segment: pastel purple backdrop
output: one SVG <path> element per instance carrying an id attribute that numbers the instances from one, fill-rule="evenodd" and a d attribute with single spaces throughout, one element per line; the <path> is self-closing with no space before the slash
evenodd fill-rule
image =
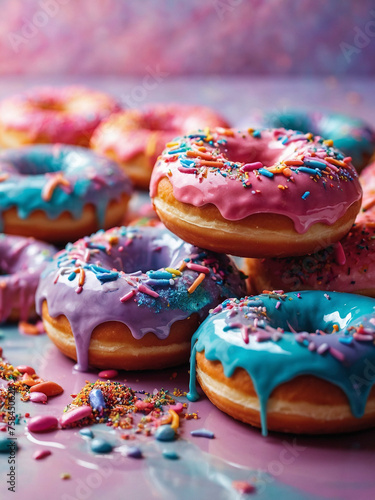
<path id="1" fill-rule="evenodd" d="M 7 75 L 144 75 L 150 67 L 171 75 L 304 75 L 367 76 L 375 74 L 375 1 L 327 0 L 131 0 L 2 0 L 0 15 L 0 75 Z"/>

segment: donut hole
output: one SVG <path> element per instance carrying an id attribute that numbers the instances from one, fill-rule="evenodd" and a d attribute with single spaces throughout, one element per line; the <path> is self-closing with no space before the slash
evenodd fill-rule
<path id="1" fill-rule="evenodd" d="M 304 333 L 311 333 L 332 334 L 344 330 L 349 326 L 353 319 L 351 314 L 349 314 L 345 317 L 341 317 L 339 312 L 327 309 L 311 307 L 311 311 L 305 311 L 301 312 L 297 306 L 295 309 L 291 309 L 285 317 L 280 319 L 280 315 L 272 312 L 268 311 L 269 317 L 269 325 L 275 329 L 280 328 L 297 334 Z"/>
<path id="2" fill-rule="evenodd" d="M 279 141 L 275 140 L 269 143 L 268 147 L 264 147 L 264 142 L 257 139 L 249 141 L 247 136 L 242 143 L 237 140 L 239 139 L 234 140 L 229 137 L 224 144 L 220 144 L 220 150 L 228 160 L 232 162 L 251 163 L 259 162 L 263 164 L 263 166 L 268 167 L 272 166 L 278 162 L 281 155 L 285 156 L 288 149 Z"/>
<path id="3" fill-rule="evenodd" d="M 27 157 L 21 158 L 15 158 L 10 165 L 10 163 L 6 165 L 8 171 L 10 170 L 17 173 L 18 175 L 27 176 L 37 176 L 44 175 L 48 173 L 54 173 L 61 172 L 61 165 L 46 158 L 42 158 L 35 156 L 31 153 Z"/>
<path id="4" fill-rule="evenodd" d="M 150 113 L 143 116 L 141 122 L 141 127 L 151 131 L 160 131 L 171 132 L 171 134 L 176 134 L 176 135 L 180 133 L 180 128 L 176 122 L 176 118 L 171 116 L 166 115 L 162 113 L 160 114 L 154 114 Z"/>
<path id="5" fill-rule="evenodd" d="M 33 268 L 38 267 L 45 258 L 45 253 L 41 253 L 39 248 L 32 245 L 32 241 L 25 238 L 23 243 L 18 237 L 7 236 L 5 241 L 3 234 L 0 238 L 0 276 L 7 276 L 20 274 L 20 278 L 26 272 L 31 272 Z"/>
<path id="6" fill-rule="evenodd" d="M 22 270 L 22 266 L 20 264 L 20 259 L 16 257 L 16 258 L 13 257 L 11 247 L 1 245 L 0 250 L 0 276 L 8 276 L 16 273 Z"/>
<path id="7" fill-rule="evenodd" d="M 130 130 L 147 130 L 153 132 L 168 132 L 171 137 L 179 135 L 185 131 L 194 130 L 200 127 L 202 121 L 197 120 L 196 116 L 185 117 L 185 113 L 176 113 L 175 109 L 162 106 L 162 107 L 156 106 L 144 111 L 134 111 L 123 114 L 119 114 L 118 118 L 121 123 L 121 127 Z M 115 129 L 118 124 L 113 124 Z"/>
<path id="8" fill-rule="evenodd" d="M 191 246 L 166 233 L 159 234 L 158 228 L 151 228 L 146 232 L 139 233 L 128 231 L 128 240 L 125 246 L 121 240 L 118 245 L 112 247 L 111 255 L 105 265 L 110 269 L 114 268 L 119 271 L 123 271 L 127 274 L 131 274 L 139 272 L 145 273 L 152 270 L 158 270 L 163 268 L 179 266 L 181 262 L 181 254 L 187 255 L 187 250 L 183 248 Z"/>

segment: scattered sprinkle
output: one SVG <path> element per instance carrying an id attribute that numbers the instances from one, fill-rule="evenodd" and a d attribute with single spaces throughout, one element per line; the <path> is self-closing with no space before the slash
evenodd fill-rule
<path id="1" fill-rule="evenodd" d="M 213 432 L 205 429 L 198 429 L 190 432 L 191 435 L 195 437 L 202 437 L 204 438 L 213 439 L 215 436 Z"/>

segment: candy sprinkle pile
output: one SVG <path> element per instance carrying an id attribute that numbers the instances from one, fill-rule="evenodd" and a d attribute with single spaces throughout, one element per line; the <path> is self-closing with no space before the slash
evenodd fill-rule
<path id="1" fill-rule="evenodd" d="M 92 413 L 86 417 L 68 424 L 63 428 L 81 427 L 98 423 L 105 423 L 109 426 L 126 430 L 131 430 L 136 434 L 152 435 L 159 425 L 168 423 L 171 419 L 170 410 L 182 412 L 187 405 L 179 403 L 170 395 L 167 389 L 154 390 L 153 394 L 142 391 L 135 391 L 121 382 L 104 381 L 98 380 L 93 383 L 87 382 L 78 394 L 73 396 L 73 401 L 65 408 L 64 413 L 69 412 L 77 408 L 85 406 L 91 407 Z M 187 419 L 198 418 L 189 414 L 180 415 Z M 181 395 L 181 390 L 176 392 Z M 142 400 L 140 395 L 145 396 Z"/>
<path id="2" fill-rule="evenodd" d="M 63 388 L 54 382 L 50 381 L 45 381 L 44 379 L 40 378 L 32 367 L 24 365 L 20 365 L 15 367 L 2 358 L 0 358 L 0 378 L 7 381 L 8 390 L 11 390 L 20 394 L 21 398 L 21 401 L 30 401 L 32 392 L 40 392 L 44 394 L 48 397 L 57 395 L 63 392 Z"/>

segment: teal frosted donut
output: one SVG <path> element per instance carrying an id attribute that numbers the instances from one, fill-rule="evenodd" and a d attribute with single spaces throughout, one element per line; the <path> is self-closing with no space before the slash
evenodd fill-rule
<path id="1" fill-rule="evenodd" d="M 353 163 L 358 172 L 367 165 L 375 151 L 375 132 L 364 122 L 360 119 L 334 113 L 311 112 L 294 110 L 289 110 L 280 112 L 271 112 L 265 115 L 263 119 L 265 127 L 283 127 L 287 129 L 299 130 L 306 133 L 311 132 L 326 139 L 330 139 L 334 141 L 334 146 L 348 156 L 352 157 Z"/>
<path id="2" fill-rule="evenodd" d="M 263 434 L 267 434 L 267 428 L 278 431 L 300 433 L 338 433 L 375 426 L 375 391 L 373 387 L 375 380 L 375 299 L 361 296 L 334 292 L 304 291 L 299 293 L 281 293 L 274 292 L 253 297 L 227 300 L 213 310 L 194 335 L 192 342 L 191 375 L 189 399 L 194 401 L 198 395 L 195 388 L 195 373 L 206 394 L 217 407 L 236 418 L 262 428 Z"/>
<path id="3" fill-rule="evenodd" d="M 101 228 L 110 227 L 121 222 L 130 196 L 131 188 L 130 181 L 114 162 L 98 155 L 85 148 L 61 145 L 41 145 L 0 151 L 0 229 L 6 233 L 37 237 L 43 240 L 57 242 L 70 241 Z"/>

